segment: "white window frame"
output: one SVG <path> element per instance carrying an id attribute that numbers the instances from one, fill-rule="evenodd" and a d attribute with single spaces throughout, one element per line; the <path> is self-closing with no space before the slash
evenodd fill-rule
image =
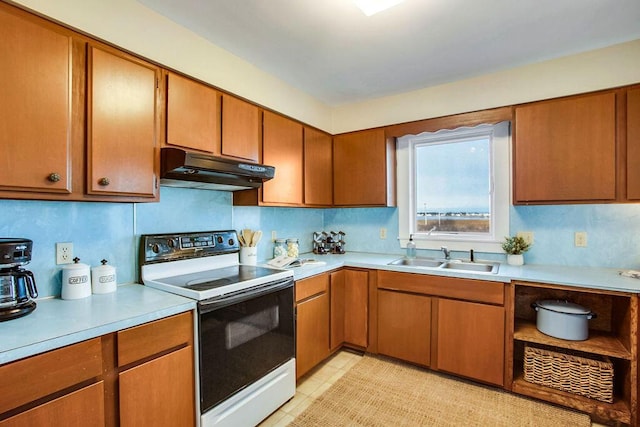
<path id="1" fill-rule="evenodd" d="M 473 127 L 422 133 L 418 135 L 409 135 L 398 138 L 396 148 L 397 174 L 397 195 L 400 244 L 404 249 L 411 233 L 418 249 L 433 249 L 438 250 L 445 245 L 449 250 L 489 252 L 502 253 L 501 245 L 505 236 L 509 236 L 509 217 L 511 198 L 510 178 L 511 174 L 511 147 L 510 122 L 506 121 L 494 125 L 484 124 Z M 491 149 L 490 167 L 492 196 L 492 205 L 491 232 L 487 235 L 446 233 L 434 231 L 429 235 L 415 232 L 415 155 L 414 148 L 416 144 L 470 137 L 489 137 Z"/>

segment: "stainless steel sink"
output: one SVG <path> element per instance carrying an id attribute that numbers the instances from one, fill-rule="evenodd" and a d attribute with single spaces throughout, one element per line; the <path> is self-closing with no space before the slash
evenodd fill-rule
<path id="1" fill-rule="evenodd" d="M 413 259 L 401 258 L 388 263 L 388 265 L 404 266 L 409 267 L 423 268 L 435 270 L 444 269 L 455 271 L 496 274 L 498 273 L 499 263 L 470 262 L 459 260 L 449 260 L 430 258 L 415 258 Z"/>
<path id="2" fill-rule="evenodd" d="M 393 265 L 408 266 L 417 267 L 436 268 L 442 265 L 445 261 L 440 260 L 425 258 L 416 258 L 412 259 L 402 258 L 391 262 L 387 265 Z"/>
<path id="3" fill-rule="evenodd" d="M 497 274 L 499 267 L 499 263 L 487 263 L 465 262 L 450 262 L 443 264 L 440 268 L 444 269 L 464 271 L 471 272 L 488 273 Z"/>

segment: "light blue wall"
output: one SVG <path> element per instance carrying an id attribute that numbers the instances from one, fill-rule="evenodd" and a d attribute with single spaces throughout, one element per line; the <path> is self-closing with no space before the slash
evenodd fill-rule
<path id="1" fill-rule="evenodd" d="M 60 266 L 55 265 L 55 242 L 74 242 L 74 254 L 93 267 L 104 257 L 117 268 L 119 284 L 137 281 L 137 254 L 140 234 L 250 228 L 263 230 L 265 236 L 258 247 L 260 260 L 271 258 L 271 231 L 283 238 L 296 237 L 300 239 L 301 252 L 310 252 L 313 231 L 344 231 L 347 251 L 403 253 L 397 240 L 398 230 L 397 208 L 360 208 L 326 209 L 232 207 L 232 193 L 161 187 L 161 202 L 140 204 L 122 203 L 60 202 L 0 200 L 0 237 L 22 237 L 34 240 L 33 259 L 28 268 L 34 272 L 41 296 L 59 295 L 61 283 Z M 520 206 L 511 208 L 511 234 L 521 231 L 534 231 L 536 244 L 525 256 L 527 263 L 625 268 L 640 269 L 640 204 L 613 205 Z M 573 244 L 574 231 L 587 231 L 588 248 L 576 248 Z M 382 226 L 388 230 L 388 239 L 379 239 L 379 230 Z"/>

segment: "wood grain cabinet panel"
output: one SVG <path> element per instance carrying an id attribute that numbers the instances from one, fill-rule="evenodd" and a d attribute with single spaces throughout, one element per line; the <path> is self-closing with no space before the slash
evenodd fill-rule
<path id="1" fill-rule="evenodd" d="M 121 427 L 134 426 L 195 426 L 195 403 L 194 365 L 193 348 L 189 346 L 137 366 L 119 374 L 120 423 Z"/>
<path id="2" fill-rule="evenodd" d="M 303 136 L 302 125 L 280 115 L 265 111 L 263 119 L 263 163 L 276 167 L 276 173 L 274 178 L 264 183 L 262 189 L 262 202 L 266 204 L 277 204 L 301 205 L 303 201 Z"/>
<path id="3" fill-rule="evenodd" d="M 257 106 L 227 94 L 222 94 L 222 131 L 221 152 L 223 156 L 238 158 L 247 160 L 253 162 L 260 162 L 260 157 L 261 119 L 260 110 Z"/>
<path id="4" fill-rule="evenodd" d="M 437 315 L 437 369 L 496 385 L 504 386 L 505 325 L 505 311 L 503 307 L 439 298 L 438 302 Z"/>
<path id="5" fill-rule="evenodd" d="M 334 173 L 334 205 L 339 206 L 395 206 L 395 146 L 385 138 L 384 129 L 375 129 L 338 135 L 334 137 L 333 169 Z"/>
<path id="6" fill-rule="evenodd" d="M 186 345 L 190 345 L 193 341 L 192 331 L 193 329 L 193 317 L 191 312 L 187 312 L 117 332 L 118 345 L 117 347 L 118 365 L 123 366 L 170 349 Z"/>
<path id="7" fill-rule="evenodd" d="M 337 349 L 342 346 L 345 340 L 344 336 L 345 326 L 345 275 L 344 270 L 339 270 L 331 273 L 330 274 L 330 347 L 332 351 Z"/>
<path id="8" fill-rule="evenodd" d="M 359 347 L 366 348 L 369 342 L 368 337 L 369 304 L 368 285 L 368 279 L 369 273 L 366 271 L 358 270 L 344 269 L 344 339 L 345 343 L 354 345 Z"/>
<path id="9" fill-rule="evenodd" d="M 212 88 L 168 71 L 166 78 L 167 128 L 166 144 L 207 152 L 220 155 L 220 118 L 218 104 L 218 92 Z"/>
<path id="10" fill-rule="evenodd" d="M 333 201 L 333 179 L 332 156 L 332 137 L 330 135 L 308 127 L 304 127 L 304 205 L 331 206 Z"/>
<path id="11" fill-rule="evenodd" d="M 105 426 L 104 391 L 103 382 L 99 382 L 48 402 L 4 420 L 0 421 L 0 427 L 55 426 L 75 427 L 96 426 Z"/>
<path id="12" fill-rule="evenodd" d="M 0 397 L 0 414 L 26 404 L 81 383 L 100 376 L 102 372 L 102 349 L 99 337 L 90 340 L 64 347 L 0 366 Z"/>
<path id="13" fill-rule="evenodd" d="M 640 88 L 627 91 L 627 185 L 627 198 L 631 200 L 640 200 Z"/>
<path id="14" fill-rule="evenodd" d="M 431 334 L 431 298 L 426 296 L 382 290 L 378 290 L 378 353 L 425 366 L 429 366 L 430 362 Z"/>
<path id="15" fill-rule="evenodd" d="M 0 134 L 0 189 L 5 190 L 69 194 L 72 190 L 72 126 L 79 125 L 73 122 L 72 109 L 72 39 L 69 33 L 50 25 L 46 25 L 35 18 L 27 18 L 6 4 L 0 4 L 0 67 L 2 74 L 0 81 L 0 115 L 2 122 Z M 79 157 L 83 153 L 73 153 Z"/>
<path id="16" fill-rule="evenodd" d="M 157 67 L 114 50 L 106 50 L 92 45 L 89 49 L 88 104 L 88 147 L 89 163 L 87 185 L 89 194 L 105 194 L 157 198 L 157 189 L 156 170 L 159 153 L 157 149 L 158 124 L 157 89 L 160 71 Z"/>
<path id="17" fill-rule="evenodd" d="M 616 199 L 616 94 L 612 92 L 542 102 L 516 107 L 515 112 L 514 175 L 514 202 L 519 203 L 595 201 L 611 201 Z"/>
<path id="18" fill-rule="evenodd" d="M 296 376 L 299 378 L 309 371 L 329 355 L 329 294 L 326 292 L 315 296 L 297 305 L 296 350 Z"/>

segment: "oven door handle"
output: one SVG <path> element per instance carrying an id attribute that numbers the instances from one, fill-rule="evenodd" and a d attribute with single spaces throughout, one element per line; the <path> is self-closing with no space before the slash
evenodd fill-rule
<path id="1" fill-rule="evenodd" d="M 268 283 L 217 297 L 197 302 L 200 314 L 204 314 L 224 307 L 242 302 L 261 296 L 265 295 L 285 289 L 294 287 L 294 282 L 292 278 L 288 278 Z"/>

